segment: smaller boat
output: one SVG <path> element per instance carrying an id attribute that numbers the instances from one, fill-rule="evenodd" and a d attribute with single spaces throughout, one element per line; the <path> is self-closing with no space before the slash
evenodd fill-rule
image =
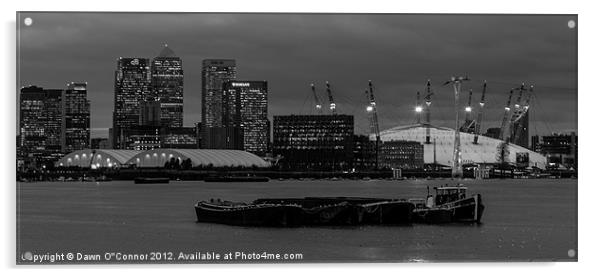
<path id="1" fill-rule="evenodd" d="M 169 183 L 170 179 L 165 177 L 166 178 L 159 177 L 161 178 L 153 178 L 139 177 L 134 179 L 134 183 L 137 184 L 148 184 L 165 183 Z"/>
<path id="2" fill-rule="evenodd" d="M 205 182 L 268 182 L 270 179 L 267 177 L 253 176 L 209 176 L 204 179 Z"/>
<path id="3" fill-rule="evenodd" d="M 455 222 L 480 223 L 484 208 L 481 195 L 475 194 L 466 198 L 467 187 L 460 185 L 454 186 L 449 186 L 435 187 L 435 196 L 430 195 L 430 189 L 426 199 L 410 199 L 410 202 L 414 203 L 416 207 L 412 214 L 412 220 L 415 222 L 433 224 L 439 224 Z"/>

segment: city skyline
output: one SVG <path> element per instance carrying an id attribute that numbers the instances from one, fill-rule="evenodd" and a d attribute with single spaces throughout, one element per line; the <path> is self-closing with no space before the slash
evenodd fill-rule
<path id="1" fill-rule="evenodd" d="M 369 79 L 374 81 L 382 130 L 415 121 L 413 110 L 416 90 L 424 91 L 425 79 L 432 79 L 434 86 L 432 124 L 450 127 L 452 122 L 453 94 L 450 89 L 439 85 L 452 75 L 467 73 L 474 80 L 464 87 L 479 90 L 482 80 L 487 79 L 489 88 L 483 128 L 498 127 L 507 91 L 523 82 L 535 85 L 536 95 L 531 111 L 531 134 L 576 131 L 577 112 L 576 75 L 576 30 L 568 28 L 566 22 L 576 16 L 552 15 L 545 16 L 513 15 L 486 16 L 482 15 L 439 15 L 267 14 L 209 14 L 157 15 L 161 28 L 145 19 L 143 14 L 124 13 L 120 14 L 90 13 L 83 15 L 74 14 L 32 13 L 37 25 L 20 26 L 20 80 L 22 87 L 30 84 L 48 88 L 59 87 L 69 81 L 88 82 L 88 92 L 92 108 L 92 133 L 110 128 L 113 93 L 112 74 L 117 57 L 156 57 L 166 42 L 182 59 L 184 72 L 184 126 L 194 126 L 200 119 L 200 84 L 202 60 L 213 58 L 233 59 L 237 61 L 237 79 L 266 80 L 270 83 L 269 116 L 311 113 L 313 108 L 309 83 L 315 83 L 321 98 L 325 100 L 324 81 L 331 81 L 338 112 L 356 116 L 355 133 L 368 133 L 368 120 L 364 110 L 366 104 L 363 93 Z M 62 60 L 61 67 L 56 67 L 57 59 Z M 263 30 L 264 36 L 255 30 Z"/>

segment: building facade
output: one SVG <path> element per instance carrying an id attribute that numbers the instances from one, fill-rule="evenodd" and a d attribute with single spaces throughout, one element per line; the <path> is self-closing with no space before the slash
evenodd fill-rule
<path id="1" fill-rule="evenodd" d="M 160 119 L 161 125 L 169 127 L 183 127 L 183 89 L 184 81 L 183 76 L 182 61 L 166 44 L 158 57 L 153 59 L 151 65 L 151 75 L 152 73 L 151 83 L 153 92 L 160 104 Z"/>
<path id="2" fill-rule="evenodd" d="M 380 148 L 381 154 L 382 167 L 390 168 L 413 169 L 421 169 L 424 165 L 424 147 L 420 142 L 412 141 L 385 141 Z"/>
<path id="3" fill-rule="evenodd" d="M 197 127 L 163 127 L 166 128 L 162 131 L 161 140 L 161 148 L 186 149 L 194 149 L 198 148 L 197 139 Z"/>
<path id="4" fill-rule="evenodd" d="M 223 112 L 222 105 L 223 84 L 228 81 L 236 78 L 236 64 L 235 60 L 229 59 L 205 59 L 202 63 L 201 113 L 201 148 L 219 148 L 219 145 L 214 145 L 214 141 L 210 140 L 214 132 L 223 132 L 220 128 L 224 127 L 222 116 Z"/>
<path id="5" fill-rule="evenodd" d="M 22 161 L 22 165 L 37 167 L 48 165 L 61 158 L 64 153 L 90 147 L 90 106 L 87 96 L 86 83 L 69 83 L 66 89 L 46 89 L 35 86 L 23 87 L 20 94 L 19 113 L 19 137 L 17 153 L 18 159 Z"/>
<path id="6" fill-rule="evenodd" d="M 63 133 L 62 138 L 62 152 L 66 153 L 90 148 L 90 103 L 87 97 L 87 84 L 83 83 L 75 83 L 71 82 L 63 93 L 63 114 L 62 129 Z"/>
<path id="7" fill-rule="evenodd" d="M 161 119 L 162 113 L 162 103 L 159 101 L 149 100 L 151 101 L 141 101 L 139 105 L 140 108 L 139 121 L 138 125 L 161 126 L 162 118 Z"/>
<path id="8" fill-rule="evenodd" d="M 223 84 L 222 107 L 223 111 L 222 118 L 224 128 L 232 128 L 234 135 L 232 139 L 242 140 L 241 142 L 235 141 L 234 145 L 243 147 L 238 149 L 253 153 L 260 156 L 264 156 L 268 150 L 269 131 L 268 110 L 268 85 L 266 81 L 228 81 Z"/>
<path id="9" fill-rule="evenodd" d="M 354 135 L 353 161 L 353 167 L 356 171 L 365 170 L 372 170 L 376 169 L 376 141 L 370 140 L 369 136 L 363 135 Z"/>
<path id="10" fill-rule="evenodd" d="M 139 106 L 142 101 L 151 100 L 155 100 L 151 87 L 151 73 L 149 60 L 144 58 L 119 58 L 117 61 L 117 69 L 115 73 L 114 109 L 113 118 L 113 146 L 117 149 L 126 149 L 125 142 L 124 131 L 131 127 L 139 123 L 140 114 L 140 110 Z"/>
<path id="11" fill-rule="evenodd" d="M 140 150 L 140 151 L 156 149 L 161 147 L 161 134 L 162 128 L 161 126 L 141 125 L 132 125 L 127 129 L 122 131 L 123 137 L 123 142 L 122 149 L 133 150 Z"/>
<path id="12" fill-rule="evenodd" d="M 353 155 L 354 143 L 353 138 L 354 120 L 352 115 L 291 115 L 287 116 L 274 116 L 273 125 L 273 153 L 275 157 L 279 155 L 283 157 L 280 162 L 284 168 L 302 170 L 348 170 L 352 168 L 353 164 Z"/>
<path id="13" fill-rule="evenodd" d="M 568 168 L 577 168 L 578 154 L 577 156 L 578 150 L 577 144 L 578 137 L 575 132 L 568 134 L 554 134 L 547 136 L 542 136 L 541 149 L 541 154 L 545 155 L 550 166 L 559 166 L 561 165 Z"/>
<path id="14" fill-rule="evenodd" d="M 62 90 L 46 90 L 41 87 L 33 86 L 21 88 L 19 108 L 19 145 L 17 153 L 19 159 L 23 161 L 22 165 L 35 167 L 40 166 L 48 162 L 53 160 L 56 156 L 60 156 L 61 148 L 62 103 Z"/>

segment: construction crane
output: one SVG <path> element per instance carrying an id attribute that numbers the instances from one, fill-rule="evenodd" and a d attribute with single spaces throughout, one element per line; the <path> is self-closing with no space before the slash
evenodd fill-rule
<path id="1" fill-rule="evenodd" d="M 426 91 L 425 101 L 426 107 L 426 139 L 425 144 L 430 144 L 431 135 L 430 132 L 430 106 L 432 102 L 431 98 L 433 94 L 431 91 L 431 87 L 430 80 L 431 79 L 427 80 Z"/>
<path id="2" fill-rule="evenodd" d="M 482 121 L 484 108 L 485 104 L 485 96 L 487 85 L 486 81 L 484 81 L 483 88 L 481 96 L 481 99 L 479 103 L 479 112 L 477 116 L 477 119 L 475 123 L 475 128 L 473 144 L 478 144 L 478 137 L 480 134 L 480 129 Z"/>
<path id="3" fill-rule="evenodd" d="M 311 86 L 312 94 L 313 94 L 315 107 L 318 113 L 318 114 L 322 114 L 322 107 L 321 102 L 316 92 L 314 84 L 312 82 Z"/>
<path id="4" fill-rule="evenodd" d="M 452 76 L 450 80 L 444 83 L 443 85 L 452 84 L 454 91 L 454 95 L 455 105 L 454 105 L 456 116 L 455 128 L 454 143 L 453 153 L 452 170 L 452 178 L 462 178 L 463 174 L 463 171 L 461 155 L 460 131 L 459 114 L 459 101 L 461 89 L 461 85 L 463 81 L 467 81 L 471 80 L 466 76 L 462 76 L 458 77 Z"/>
<path id="5" fill-rule="evenodd" d="M 524 104 L 525 105 L 520 106 L 517 117 L 515 119 L 514 123 L 516 124 L 513 129 L 514 133 L 512 142 L 516 144 L 519 144 L 519 139 L 523 130 L 524 126 L 523 116 L 524 117 L 529 115 L 527 115 L 529 108 L 530 100 L 532 96 L 534 90 L 534 86 L 532 84 L 529 89 L 529 94 L 528 92 L 527 98 Z"/>
<path id="6" fill-rule="evenodd" d="M 380 130 L 379 126 L 377 113 L 376 104 L 374 93 L 374 87 L 370 79 L 368 83 L 369 91 L 366 91 L 366 95 L 368 99 L 369 103 L 367 110 L 369 114 L 371 129 L 375 136 L 376 141 L 375 142 L 375 166 L 378 170 L 379 153 L 380 137 Z"/>
<path id="7" fill-rule="evenodd" d="M 508 119 L 508 116 L 512 108 L 511 107 L 512 96 L 514 91 L 514 89 L 511 89 L 509 93 L 509 97 L 506 105 L 504 109 L 505 109 L 499 133 L 499 135 L 498 139 L 503 140 L 505 140 L 504 135 Z"/>
<path id="8" fill-rule="evenodd" d="M 417 91 L 416 98 L 416 104 L 415 108 L 416 118 L 416 123 L 419 124 L 421 123 L 421 113 L 423 109 L 420 102 L 421 102 L 420 95 L 420 91 Z"/>
<path id="9" fill-rule="evenodd" d="M 333 96 L 332 93 L 329 82 L 327 81 L 326 80 L 327 93 L 329 101 L 329 107 L 332 113 L 332 114 L 336 114 L 336 105 L 334 102 Z"/>
<path id="10" fill-rule="evenodd" d="M 461 131 L 465 132 L 470 133 L 470 130 L 474 128 L 474 120 L 472 120 L 471 116 L 472 108 L 471 104 L 473 91 L 470 88 L 469 92 L 468 103 L 466 107 L 465 108 L 465 120 L 464 124 L 461 129 Z"/>

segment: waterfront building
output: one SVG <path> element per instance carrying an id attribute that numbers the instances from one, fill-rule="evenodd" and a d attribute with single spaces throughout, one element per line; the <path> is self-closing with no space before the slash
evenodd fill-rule
<path id="1" fill-rule="evenodd" d="M 165 127 L 162 131 L 161 138 L 161 148 L 187 149 L 194 149 L 198 148 L 197 133 L 197 127 Z"/>
<path id="2" fill-rule="evenodd" d="M 226 81 L 223 86 L 222 105 L 222 115 L 223 127 L 232 130 L 233 136 L 225 138 L 227 140 L 234 140 L 233 144 L 237 147 L 236 149 L 244 150 L 263 157 L 267 152 L 269 136 L 268 107 L 268 86 L 266 81 L 237 81 Z"/>
<path id="3" fill-rule="evenodd" d="M 127 129 L 122 131 L 123 141 L 123 149 L 134 150 L 150 150 L 162 147 L 161 146 L 161 126 L 143 125 L 132 125 Z"/>
<path id="4" fill-rule="evenodd" d="M 59 156 L 61 151 L 62 102 L 62 90 L 50 90 L 35 86 L 29 86 L 21 88 L 19 108 L 19 147 L 18 151 L 19 157 L 23 162 L 23 166 L 39 166 L 43 165 Z"/>
<path id="5" fill-rule="evenodd" d="M 151 89 L 151 78 L 150 63 L 148 59 L 142 58 L 119 58 L 117 61 L 117 69 L 115 73 L 114 112 L 113 110 L 113 146 L 118 149 L 125 149 L 126 147 L 124 132 L 132 126 L 139 124 L 140 114 L 140 102 L 148 100 L 157 100 Z"/>
<path id="6" fill-rule="evenodd" d="M 225 131 L 220 128 L 224 127 L 222 117 L 223 112 L 222 105 L 223 84 L 228 81 L 236 78 L 236 64 L 235 60 L 229 59 L 207 59 L 202 61 L 201 82 L 202 87 L 201 92 L 201 146 L 203 148 L 221 148 L 222 141 L 215 141 L 215 137 L 222 137 Z"/>
<path id="7" fill-rule="evenodd" d="M 23 87 L 21 91 L 19 108 L 20 116 L 20 139 L 18 153 L 25 166 L 37 166 L 51 164 L 61 157 L 63 153 L 90 147 L 90 107 L 85 83 L 69 83 L 66 89 L 45 89 L 35 86 Z"/>
<path id="8" fill-rule="evenodd" d="M 372 170 L 376 169 L 376 141 L 370 140 L 369 136 L 363 135 L 354 135 L 353 138 L 354 143 L 353 152 L 353 167 L 356 171 L 365 170 Z"/>
<path id="9" fill-rule="evenodd" d="M 412 141 L 397 140 L 395 141 L 387 141 L 382 144 L 380 148 L 381 152 L 381 166 L 388 168 L 415 169 L 421 169 L 424 165 L 424 147 L 420 142 Z"/>
<path id="10" fill-rule="evenodd" d="M 71 82 L 63 93 L 63 109 L 62 133 L 62 151 L 64 153 L 90 148 L 90 103 L 87 97 L 87 83 L 75 83 Z"/>
<path id="11" fill-rule="evenodd" d="M 547 136 L 542 136 L 541 153 L 546 156 L 549 164 L 554 167 L 563 166 L 567 168 L 577 168 L 578 155 L 577 142 L 578 137 L 574 131 L 569 134 L 554 134 Z"/>
<path id="12" fill-rule="evenodd" d="M 353 164 L 353 155 L 354 143 L 353 138 L 354 120 L 352 115 L 338 115 L 300 115 L 274 116 L 273 125 L 273 152 L 274 156 L 280 155 L 282 158 L 280 162 L 284 168 L 300 170 L 348 170 L 352 168 Z"/>
<path id="13" fill-rule="evenodd" d="M 184 87 L 183 76 L 182 61 L 166 44 L 158 56 L 152 60 L 151 67 L 151 84 L 153 92 L 160 104 L 160 124 L 169 127 L 183 127 L 183 85 Z"/>

